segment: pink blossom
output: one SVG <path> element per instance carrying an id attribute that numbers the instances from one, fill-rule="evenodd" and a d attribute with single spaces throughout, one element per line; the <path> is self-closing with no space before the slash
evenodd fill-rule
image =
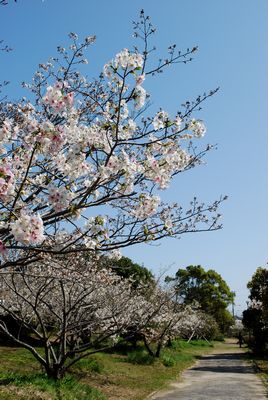
<path id="1" fill-rule="evenodd" d="M 64 83 L 60 82 L 55 82 L 57 83 L 53 86 L 48 86 L 47 91 L 43 99 L 44 104 L 48 105 L 55 114 L 64 112 L 72 108 L 74 99 L 74 95 L 73 92 L 65 93 L 64 94 L 64 90 L 66 90 L 66 86 Z"/>
<path id="2" fill-rule="evenodd" d="M 50 186 L 49 190 L 49 194 L 48 198 L 49 202 L 57 212 L 62 210 L 65 208 L 69 207 L 71 201 L 73 197 L 73 196 L 72 192 L 71 192 L 64 187 L 60 187 Z"/>
<path id="3" fill-rule="evenodd" d="M 44 238 L 44 228 L 42 219 L 39 214 L 33 214 L 21 212 L 20 216 L 15 222 L 11 224 L 11 231 L 14 236 L 15 240 L 21 243 L 26 245 L 33 244 L 39 244 L 43 242 Z"/>

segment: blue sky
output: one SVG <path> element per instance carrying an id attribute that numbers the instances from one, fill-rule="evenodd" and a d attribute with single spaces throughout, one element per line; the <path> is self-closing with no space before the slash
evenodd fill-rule
<path id="1" fill-rule="evenodd" d="M 205 120 L 208 130 L 204 142 L 218 144 L 218 149 L 207 156 L 207 164 L 180 175 L 173 183 L 165 197 L 186 204 L 195 196 L 204 201 L 212 201 L 224 193 L 230 197 L 221 209 L 224 228 L 217 232 L 184 235 L 180 240 L 166 239 L 158 246 L 140 246 L 129 249 L 124 254 L 150 268 L 155 272 L 169 268 L 168 274 L 174 274 L 178 268 L 193 264 L 198 264 L 217 270 L 237 294 L 236 309 L 239 313 L 245 306 L 247 295 L 246 284 L 258 266 L 265 266 L 268 259 L 267 248 L 267 210 L 268 188 L 267 182 L 268 162 L 267 152 L 268 144 L 267 122 L 268 90 L 267 72 L 268 68 L 267 25 L 268 0 L 227 0 L 223 1 L 207 0 L 142 0 L 131 1 L 123 0 L 20 0 L 0 9 L 0 36 L 15 50 L 1 57 L 1 78 L 12 81 L 8 89 L 8 96 L 15 99 L 23 93 L 18 85 L 22 81 L 30 81 L 38 63 L 46 61 L 49 56 L 55 54 L 56 45 L 67 45 L 67 32 L 74 31 L 83 37 L 95 33 L 98 39 L 88 54 L 89 63 L 86 72 L 89 77 L 97 74 L 105 63 L 117 52 L 123 48 L 132 46 L 131 21 L 136 18 L 141 7 L 150 15 L 157 30 L 154 40 L 160 56 L 169 45 L 175 43 L 182 49 L 195 45 L 199 45 L 199 51 L 191 64 L 177 66 L 169 69 L 160 78 L 144 84 L 153 99 L 153 107 L 175 112 L 184 100 L 194 98 L 204 91 L 220 86 L 220 92 L 206 103 L 199 117 Z"/>

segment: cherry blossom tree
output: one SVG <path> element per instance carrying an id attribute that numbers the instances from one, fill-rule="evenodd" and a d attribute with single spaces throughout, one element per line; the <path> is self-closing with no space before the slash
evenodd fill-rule
<path id="1" fill-rule="evenodd" d="M 167 236 L 179 236 L 185 233 L 220 229 L 218 208 L 224 197 L 208 205 L 194 199 L 186 210 L 178 203 L 167 204 L 160 200 L 161 191 L 166 190 L 175 176 L 200 164 L 211 146 L 200 148 L 197 143 L 204 135 L 206 130 L 204 122 L 196 117 L 202 103 L 219 89 L 214 90 L 199 96 L 192 102 L 187 101 L 174 116 L 161 108 L 153 115 L 149 115 L 150 98 L 145 88 L 147 80 L 152 79 L 169 66 L 190 61 L 197 48 L 188 49 L 183 52 L 177 51 L 175 45 L 168 48 L 168 57 L 155 64 L 151 59 L 154 49 L 149 42 L 155 30 L 142 10 L 138 23 L 134 23 L 134 35 L 141 44 L 141 48 L 135 46 L 133 50 L 124 49 L 105 65 L 99 78 L 88 81 L 79 71 L 80 66 L 87 63 L 83 52 L 96 41 L 94 36 L 90 36 L 81 41 L 75 33 L 70 34 L 71 45 L 67 48 L 58 47 L 58 56 L 39 66 L 31 84 L 22 84 L 31 91 L 31 101 L 23 99 L 16 103 L 2 101 L 0 108 L 0 236 L 1 268 L 28 264 L 38 261 L 46 254 L 62 254 L 84 251 L 119 257 L 119 249 L 139 243 L 155 241 Z"/>
<path id="2" fill-rule="evenodd" d="M 0 272 L 0 287 L 1 291 L 0 310 L 0 333 L 14 342 L 30 351 L 43 368 L 48 376 L 56 380 L 62 378 L 68 369 L 81 359 L 101 351 L 113 348 L 119 340 L 142 340 L 149 354 L 155 357 L 159 357 L 163 348 L 173 339 L 183 337 L 190 340 L 194 337 L 209 337 L 215 324 L 211 317 L 193 307 L 180 304 L 176 301 L 176 292 L 167 288 L 164 289 L 155 284 L 133 285 L 133 279 L 121 277 L 106 267 L 101 269 L 96 258 L 86 262 L 81 253 L 75 255 L 45 255 L 41 262 L 37 262 L 15 268 L 11 265 Z"/>
<path id="3" fill-rule="evenodd" d="M 81 359 L 101 351 L 113 348 L 119 340 L 131 340 L 138 337 L 144 344 L 150 355 L 158 358 L 164 346 L 171 340 L 193 332 L 200 334 L 208 325 L 204 316 L 194 310 L 189 306 L 185 307 L 174 301 L 176 293 L 155 285 L 133 287 L 133 280 L 120 277 L 107 267 L 101 269 L 95 259 L 86 263 L 81 253 L 75 256 L 65 256 L 45 255 L 42 261 L 15 269 L 11 266 L 0 272 L 1 299 L 0 304 L 0 333 L 14 342 L 30 351 L 43 368 L 48 376 L 56 380 L 62 378 L 68 369 Z"/>
<path id="4" fill-rule="evenodd" d="M 179 304 L 176 300 L 176 291 L 167 288 L 163 289 L 156 287 L 146 299 L 148 303 L 146 315 L 147 319 L 143 327 L 139 326 L 139 335 L 143 340 L 145 347 L 150 355 L 154 357 L 160 357 L 162 349 L 171 343 L 171 341 L 180 338 L 186 339 L 189 341 L 194 338 L 197 339 L 211 339 L 219 330 L 216 322 L 211 316 L 201 311 L 195 304 L 189 305 Z"/>
<path id="5" fill-rule="evenodd" d="M 114 346 L 118 337 L 128 332 L 129 327 L 136 319 L 141 329 L 148 319 L 146 311 L 144 298 L 140 295 L 138 290 L 133 290 L 131 281 L 122 278 L 107 269 L 100 269 L 96 267 L 94 262 L 85 264 L 83 259 L 77 255 L 75 259 L 58 256 L 46 256 L 41 263 L 33 263 L 16 271 L 12 266 L 0 273 L 1 300 L 0 305 L 0 332 L 17 344 L 29 350 L 45 370 L 48 376 L 54 379 L 60 379 L 70 367 L 82 358 Z M 17 329 L 6 321 L 7 316 L 17 323 Z M 33 337 L 38 341 L 33 344 Z M 20 334 L 24 328 L 24 335 Z"/>
<path id="6" fill-rule="evenodd" d="M 178 326 L 178 330 L 179 336 L 188 340 L 188 342 L 193 339 L 213 339 L 218 332 L 219 334 L 219 328 L 214 318 L 210 315 L 197 308 L 195 304 L 191 306 L 187 306 L 184 313 L 182 315 L 180 321 L 180 325 Z"/>
<path id="7" fill-rule="evenodd" d="M 170 340 L 179 336 L 179 332 L 180 322 L 183 317 L 185 312 L 184 307 L 175 302 L 174 299 L 175 293 L 156 287 L 151 293 L 151 294 L 147 300 L 149 305 L 148 310 L 148 320 L 143 329 L 141 329 L 141 333 L 145 347 L 150 355 L 154 357 L 160 357 L 161 351 L 163 348 Z"/>

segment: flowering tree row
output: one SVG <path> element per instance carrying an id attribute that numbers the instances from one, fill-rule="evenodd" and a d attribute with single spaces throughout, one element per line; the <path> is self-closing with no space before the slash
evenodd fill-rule
<path id="1" fill-rule="evenodd" d="M 170 235 L 177 236 L 187 232 L 219 229 L 217 208 L 223 197 L 209 205 L 199 203 L 195 197 L 186 211 L 178 204 L 166 204 L 161 200 L 160 192 L 168 188 L 174 176 L 198 165 L 211 146 L 199 149 L 195 142 L 204 136 L 206 129 L 203 121 L 194 116 L 202 102 L 215 93 L 215 90 L 198 97 L 192 102 L 187 101 L 174 116 L 161 108 L 152 115 L 148 115 L 150 97 L 146 90 L 146 81 L 173 64 L 189 62 L 197 48 L 188 49 L 184 52 L 177 52 L 175 45 L 170 47 L 167 58 L 155 64 L 149 59 L 154 48 L 150 47 L 150 38 L 155 30 L 142 10 L 138 23 L 134 23 L 134 34 L 142 44 L 142 48 L 135 47 L 132 51 L 124 49 L 105 65 L 99 78 L 88 81 L 79 71 L 79 65 L 87 63 L 83 51 L 94 42 L 95 38 L 91 36 L 80 42 L 76 34 L 70 33 L 71 45 L 66 49 L 58 46 L 58 56 L 39 66 L 31 84 L 24 84 L 31 92 L 31 101 L 24 99 L 16 103 L 2 101 L 0 108 L 0 242 L 1 268 L 38 261 L 46 254 L 62 254 L 71 252 L 88 251 L 118 257 L 120 248 L 144 242 L 154 241 Z"/>
<path id="2" fill-rule="evenodd" d="M 35 263 L 16 269 L 9 267 L 1 271 L 0 276 L 1 299 L 0 304 L 0 334 L 29 350 L 42 366 L 48 375 L 54 379 L 61 379 L 67 370 L 82 358 L 114 346 L 119 338 L 130 339 L 138 335 L 142 338 L 149 353 L 154 356 L 159 357 L 161 349 L 170 340 L 179 336 L 190 337 L 193 331 L 209 330 L 211 324 L 196 311 L 189 306 L 185 308 L 174 301 L 176 292 L 169 290 L 163 290 L 153 283 L 148 286 L 133 287 L 133 280 L 120 277 L 107 268 L 102 269 L 96 266 L 95 260 L 85 263 L 85 258 L 80 255 L 72 256 L 57 256 L 45 255 L 41 263 Z M 37 340 L 35 347 L 32 339 Z"/>

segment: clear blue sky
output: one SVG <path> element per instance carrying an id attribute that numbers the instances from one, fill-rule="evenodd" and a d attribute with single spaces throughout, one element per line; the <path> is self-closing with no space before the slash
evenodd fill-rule
<path id="1" fill-rule="evenodd" d="M 67 33 L 73 31 L 82 36 L 97 34 L 97 43 L 90 49 L 87 70 L 88 76 L 96 75 L 104 63 L 121 49 L 132 45 L 131 22 L 143 7 L 158 29 L 155 40 L 160 55 L 169 44 L 176 43 L 182 49 L 198 44 L 200 50 L 191 64 L 171 68 L 157 80 L 144 86 L 150 91 L 155 106 L 174 112 L 184 100 L 192 98 L 206 90 L 220 86 L 222 91 L 206 103 L 200 115 L 206 122 L 208 131 L 205 142 L 218 143 L 218 150 L 208 155 L 207 164 L 179 176 L 174 182 L 167 195 L 169 199 L 185 204 L 195 195 L 202 200 L 211 201 L 223 194 L 229 195 L 229 199 L 222 208 L 224 229 L 218 232 L 186 235 L 179 240 L 167 239 L 158 246 L 140 246 L 127 250 L 124 254 L 156 271 L 170 267 L 168 274 L 174 274 L 178 267 L 184 267 L 190 264 L 198 264 L 217 270 L 237 294 L 237 312 L 245 308 L 247 296 L 246 284 L 258 266 L 265 266 L 268 259 L 267 247 L 267 210 L 268 188 L 267 182 L 268 162 L 267 152 L 268 146 L 267 114 L 268 98 L 268 49 L 267 45 L 268 29 L 267 19 L 268 11 L 268 0 L 227 0 L 223 1 L 207 0 L 135 0 L 19 0 L 16 4 L 11 1 L 10 5 L 0 8 L 0 36 L 15 50 L 1 58 L 1 79 L 8 79 L 12 81 L 8 91 L 10 98 L 21 96 L 20 81 L 30 81 L 38 63 L 46 61 L 49 55 L 54 55 L 56 46 L 67 44 Z"/>

